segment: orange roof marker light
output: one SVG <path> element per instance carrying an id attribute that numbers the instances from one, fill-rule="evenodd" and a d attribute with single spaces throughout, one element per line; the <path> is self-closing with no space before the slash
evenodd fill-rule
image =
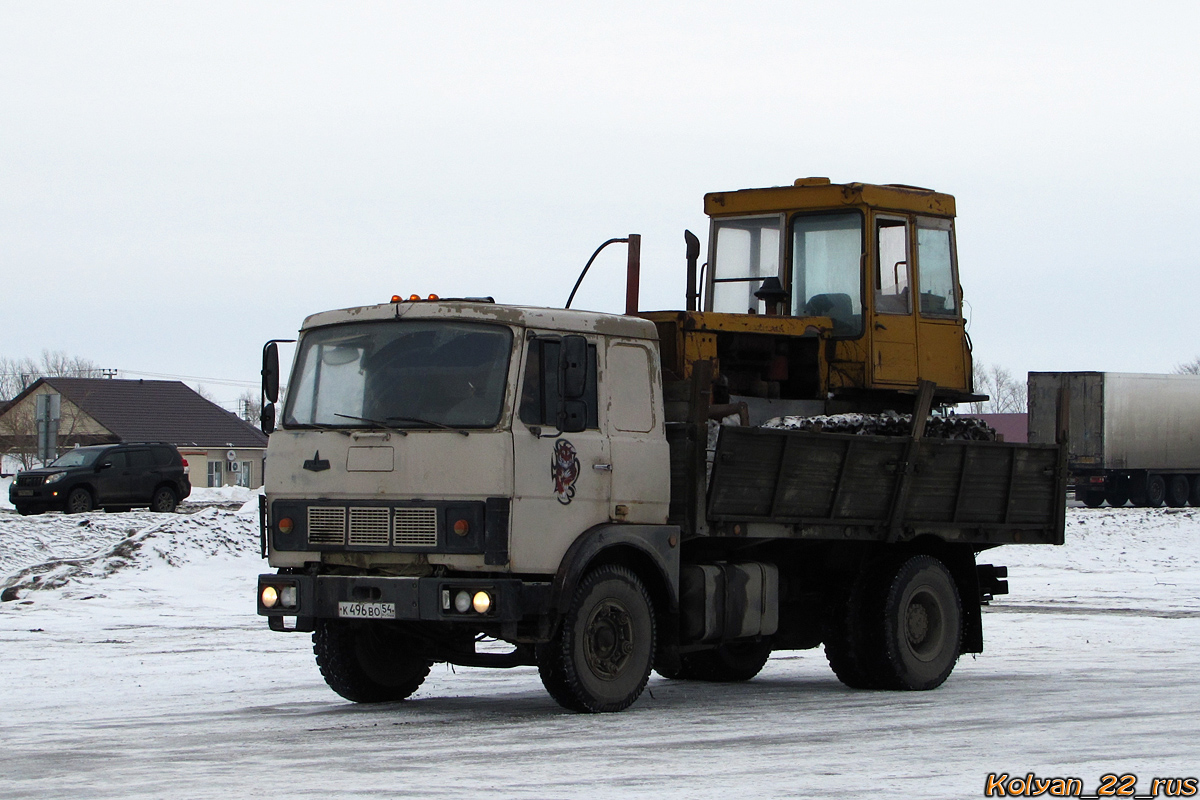
<path id="1" fill-rule="evenodd" d="M 434 301 L 439 300 L 439 296 L 436 294 L 430 294 L 427 299 L 431 301 Z"/>
<path id="2" fill-rule="evenodd" d="M 398 295 L 393 295 L 391 298 L 390 302 L 393 303 L 398 303 L 402 301 L 402 298 Z"/>
<path id="3" fill-rule="evenodd" d="M 409 301 L 420 301 L 422 298 L 417 294 L 413 294 L 408 297 Z"/>

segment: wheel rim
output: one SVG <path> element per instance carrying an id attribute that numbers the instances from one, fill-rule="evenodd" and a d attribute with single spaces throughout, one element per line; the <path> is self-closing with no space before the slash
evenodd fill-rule
<path id="1" fill-rule="evenodd" d="M 87 512 L 90 508 L 89 496 L 83 492 L 74 492 L 70 498 L 70 510 L 77 513 Z"/>
<path id="2" fill-rule="evenodd" d="M 927 588 L 921 588 L 913 593 L 905 610 L 904 621 L 906 643 L 915 657 L 922 661 L 932 661 L 942 649 L 942 642 L 945 632 L 944 615 L 940 603 L 935 595 Z"/>
<path id="3" fill-rule="evenodd" d="M 599 603 L 588 618 L 583 644 L 585 662 L 592 673 L 598 678 L 609 681 L 616 679 L 627 665 L 634 650 L 632 617 L 622 603 L 610 598 Z"/>

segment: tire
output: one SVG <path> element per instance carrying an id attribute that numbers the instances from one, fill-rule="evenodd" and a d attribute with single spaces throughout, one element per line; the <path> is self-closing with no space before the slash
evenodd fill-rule
<path id="1" fill-rule="evenodd" d="M 941 685 L 953 670 L 960 653 L 963 617 L 961 600 L 952 576 L 940 561 L 930 556 L 920 555 L 905 560 L 889 583 L 882 607 L 882 622 L 884 662 L 881 666 L 882 688 L 905 690 L 929 690 Z"/>
<path id="2" fill-rule="evenodd" d="M 880 688 L 883 681 L 881 665 L 884 657 L 880 648 L 883 633 L 880 627 L 882 594 L 897 566 L 895 560 L 886 558 L 864 566 L 846 590 L 831 597 L 827 603 L 822 620 L 822 637 L 826 658 L 832 670 L 841 682 L 849 688 L 860 689 Z"/>
<path id="3" fill-rule="evenodd" d="M 404 638 L 381 623 L 318 619 L 312 639 L 317 664 L 327 684 L 343 698 L 358 703 L 396 702 L 408 698 L 420 687 L 430 671 L 431 662 L 411 654 Z"/>
<path id="4" fill-rule="evenodd" d="M 67 497 L 64 511 L 69 514 L 85 513 L 90 511 L 95 507 L 91 493 L 86 488 L 80 487 L 76 487 L 70 491 Z"/>
<path id="5" fill-rule="evenodd" d="M 1166 483 L 1162 476 L 1157 474 L 1147 476 L 1146 481 L 1144 495 L 1144 507 L 1159 508 L 1164 504 L 1166 493 Z"/>
<path id="6" fill-rule="evenodd" d="M 610 565 L 596 568 L 584 578 L 576 590 L 559 632 L 550 642 L 538 646 L 537 659 L 540 677 L 548 693 L 565 709 L 582 712 L 617 712 L 633 704 L 645 688 L 656 652 L 656 631 L 653 604 L 644 586 L 635 574 L 625 567 Z"/>
<path id="7" fill-rule="evenodd" d="M 178 502 L 174 490 L 166 486 L 160 486 L 155 491 L 152 497 L 149 510 L 159 513 L 174 513 Z"/>
<path id="8" fill-rule="evenodd" d="M 1083 500 L 1084 504 L 1090 508 L 1097 508 L 1102 505 L 1105 500 L 1105 494 L 1101 491 L 1089 491 L 1084 495 Z"/>
<path id="9" fill-rule="evenodd" d="M 681 668 L 676 675 L 669 676 L 677 679 L 716 682 L 740 682 L 752 679 L 759 673 L 771 656 L 771 648 L 769 640 L 726 643 L 709 650 L 686 654 L 681 657 Z"/>
<path id="10" fill-rule="evenodd" d="M 1111 507 L 1118 508 L 1123 507 L 1129 502 L 1129 496 L 1122 488 L 1109 488 L 1105 493 L 1105 499 Z"/>
<path id="11" fill-rule="evenodd" d="M 1166 490 L 1165 501 L 1168 506 L 1176 508 L 1186 506 L 1189 500 L 1190 488 L 1187 476 L 1183 475 L 1171 475 L 1166 482 Z"/>
<path id="12" fill-rule="evenodd" d="M 1190 491 L 1189 494 L 1189 504 L 1196 507 L 1200 507 L 1200 475 L 1194 475 L 1189 478 Z"/>

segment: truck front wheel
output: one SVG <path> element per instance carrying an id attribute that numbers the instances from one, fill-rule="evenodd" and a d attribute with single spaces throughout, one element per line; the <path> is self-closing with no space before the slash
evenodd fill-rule
<path id="1" fill-rule="evenodd" d="M 547 692 L 565 709 L 583 712 L 613 712 L 623 710 L 637 700 L 647 683 L 656 647 L 655 619 L 651 600 L 643 584 L 633 572 L 624 567 L 609 565 L 592 570 L 579 584 L 559 632 L 550 642 L 538 646 L 537 659 L 540 675 Z"/>
<path id="2" fill-rule="evenodd" d="M 334 692 L 351 701 L 361 703 L 393 702 L 407 698 L 421 686 L 430 670 L 431 662 L 410 653 L 405 638 L 378 622 L 317 619 L 313 640 L 313 650 L 322 675 Z"/>

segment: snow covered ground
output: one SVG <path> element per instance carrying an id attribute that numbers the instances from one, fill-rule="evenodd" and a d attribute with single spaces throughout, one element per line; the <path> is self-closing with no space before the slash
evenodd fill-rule
<path id="1" fill-rule="evenodd" d="M 0 604 L 0 797 L 448 797 L 591 798 L 877 797 L 887 789 L 908 797 L 982 797 L 988 772 L 1079 777 L 1090 792 L 1104 773 L 1135 773 L 1142 792 L 1153 777 L 1193 777 L 1200 771 L 1200 510 L 1071 509 L 1065 547 L 1006 547 L 983 559 L 1009 565 L 1012 592 L 985 611 L 986 653 L 964 658 L 943 688 L 927 693 L 856 692 L 841 687 L 818 651 L 776 654 L 758 679 L 737 686 L 651 680 L 648 692 L 627 713 L 592 716 L 565 713 L 545 694 L 533 668 L 498 671 L 437 666 L 421 690 L 405 703 L 368 707 L 345 703 L 323 685 L 305 635 L 272 634 L 254 613 L 254 580 L 266 565 L 259 558 L 253 497 L 242 512 L 212 505 L 190 514 L 54 514 L 26 518 L 0 510 L 0 585 L 17 598 Z"/>

